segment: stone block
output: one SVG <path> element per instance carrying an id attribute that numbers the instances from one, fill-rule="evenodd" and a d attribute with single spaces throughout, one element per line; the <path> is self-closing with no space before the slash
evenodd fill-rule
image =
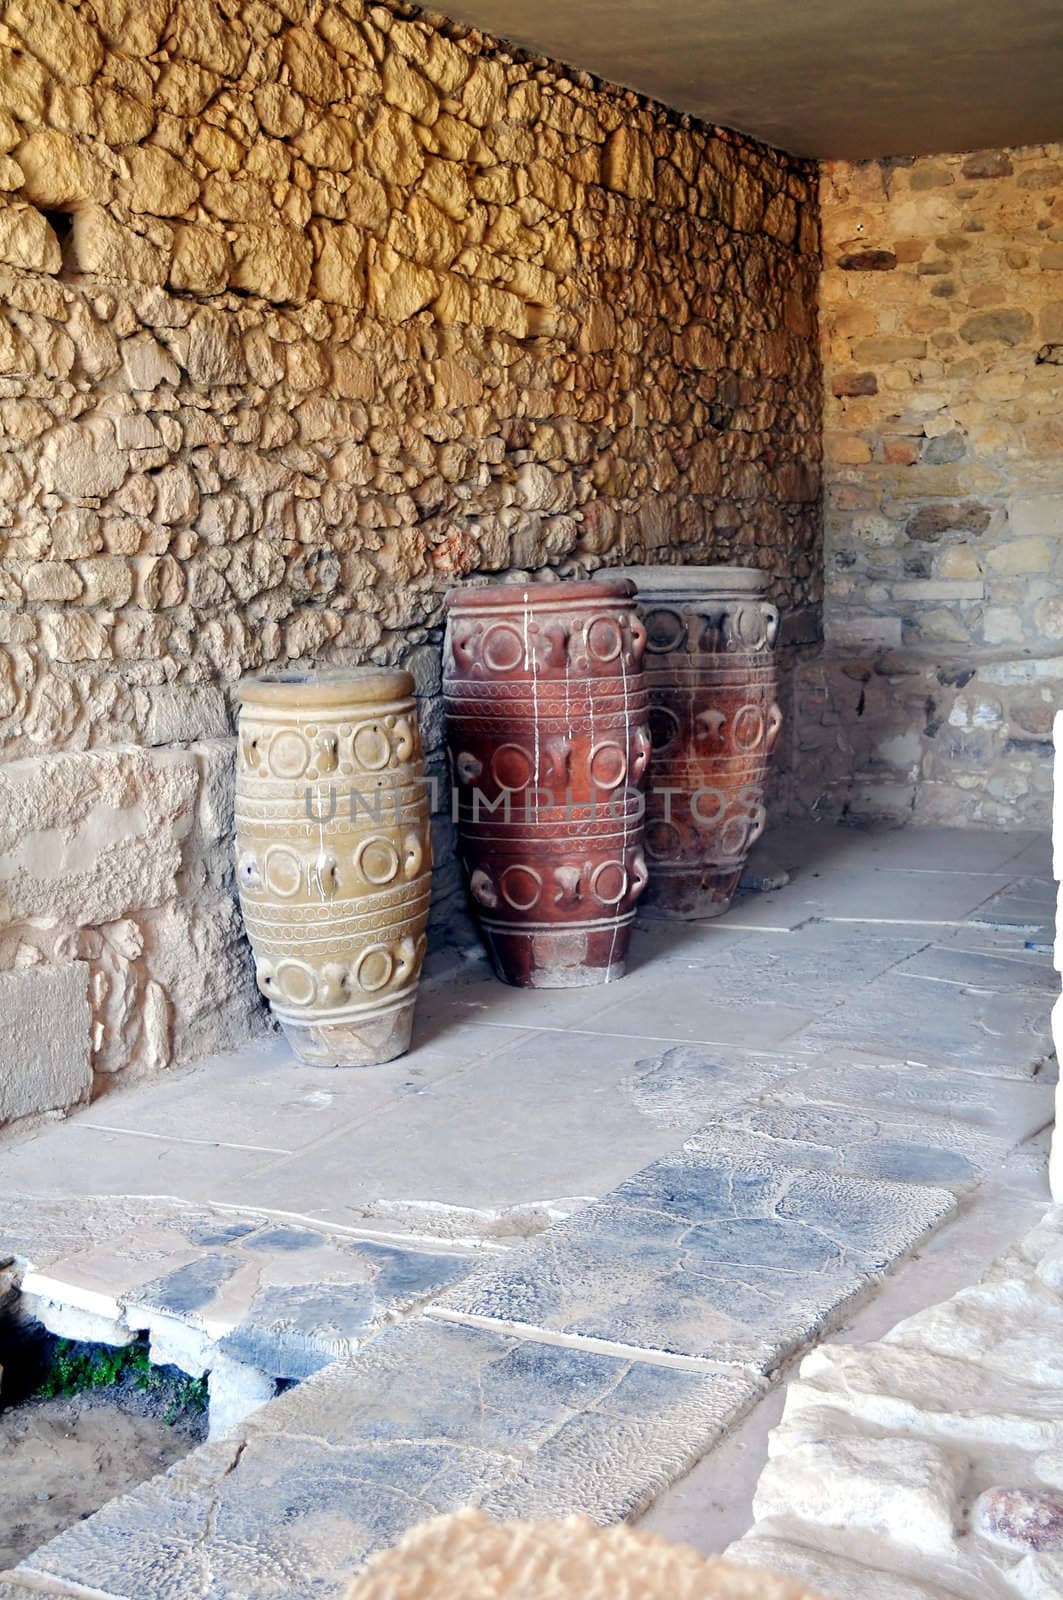
<path id="1" fill-rule="evenodd" d="M 1059 539 L 1063 531 L 1063 494 L 1046 494 L 1013 499 L 1008 505 L 1008 519 L 1011 532 L 1020 537 L 1043 537 Z"/>
<path id="2" fill-rule="evenodd" d="M 38 917 L 81 925 L 113 921 L 138 908 L 158 906 L 174 897 L 182 858 L 181 843 L 191 824 L 199 781 L 195 756 L 184 752 L 131 749 L 65 753 L 11 762 L 0 774 L 0 914 L 8 923 Z"/>
<path id="3" fill-rule="evenodd" d="M 161 285 L 167 280 L 169 252 L 155 245 L 127 226 L 115 220 L 105 208 L 96 204 L 85 204 L 74 211 L 70 245 L 71 264 L 76 271 L 95 274 L 125 284 Z"/>
<path id="4" fill-rule="evenodd" d="M 146 742 L 151 745 L 166 745 L 202 740 L 225 739 L 230 731 L 228 711 L 222 689 L 217 685 L 159 686 L 148 692 L 149 703 L 146 726 Z"/>
<path id="5" fill-rule="evenodd" d="M 1006 576 L 1018 576 L 1048 572 L 1052 565 L 1055 553 L 1047 538 L 1036 536 L 1016 538 L 990 551 L 986 559 L 989 566 L 994 572 Z"/>
<path id="6" fill-rule="evenodd" d="M 209 1414 L 209 1436 L 212 1441 L 229 1437 L 236 1433 L 248 1417 L 272 1399 L 276 1392 L 276 1381 L 269 1374 L 223 1355 L 216 1355 L 213 1360 L 208 1377 Z"/>
<path id="7" fill-rule="evenodd" d="M 892 583 L 890 589 L 895 600 L 924 603 L 948 601 L 964 602 L 982 600 L 984 593 L 984 584 L 980 581 L 957 579 L 919 579 Z"/>
<path id="8" fill-rule="evenodd" d="M 87 996 L 88 968 L 81 962 L 60 966 L 39 965 L 0 973 L 0 1124 L 44 1112 L 66 1109 L 87 1099 L 92 1081 L 90 1062 L 90 1017 Z"/>
<path id="9" fill-rule="evenodd" d="M 902 622 L 900 617 L 883 617 L 871 615 L 831 616 L 826 623 L 827 638 L 832 645 L 843 647 L 878 646 L 886 648 L 899 648 L 902 641 Z"/>
<path id="10" fill-rule="evenodd" d="M 29 1274 L 23 1284 L 19 1300 L 19 1310 L 32 1320 L 40 1323 L 47 1331 L 60 1338 L 81 1342 L 98 1343 L 118 1348 L 126 1347 L 136 1339 L 136 1333 L 114 1318 L 92 1309 L 86 1309 L 63 1300 L 53 1300 L 42 1294 L 33 1292 L 26 1287 L 27 1281 L 40 1281 L 39 1275 Z"/>
<path id="11" fill-rule="evenodd" d="M 9 202 L 0 211 L 0 261 L 10 266 L 56 274 L 61 268 L 62 260 L 58 239 L 44 216 L 33 206 Z"/>

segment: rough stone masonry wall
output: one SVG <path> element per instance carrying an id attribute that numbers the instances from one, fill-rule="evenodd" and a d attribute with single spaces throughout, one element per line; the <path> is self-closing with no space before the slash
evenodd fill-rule
<path id="1" fill-rule="evenodd" d="M 463 574 L 552 569 L 560 575 L 613 561 L 739 559 L 769 567 L 798 635 L 817 629 L 819 386 L 813 313 L 819 244 L 812 168 L 437 20 L 352 0 L 8 0 L 0 27 L 0 529 L 0 851 L 0 964 L 9 1037 L 0 1041 L 1 1120 L 86 1094 L 93 1076 L 156 1067 L 242 1036 L 261 1021 L 229 878 L 233 683 L 266 663 L 407 662 L 418 677 L 431 760 L 441 762 L 437 635 L 441 592 Z M 452 851 L 440 850 L 443 907 L 458 887 Z"/>
<path id="2" fill-rule="evenodd" d="M 798 669 L 790 733 L 795 809 L 827 817 L 873 815 L 930 822 L 1046 826 L 1049 812 L 1051 719 L 1063 692 L 1063 144 L 894 163 L 830 164 L 822 173 L 823 264 L 821 318 L 825 387 L 825 654 Z"/>

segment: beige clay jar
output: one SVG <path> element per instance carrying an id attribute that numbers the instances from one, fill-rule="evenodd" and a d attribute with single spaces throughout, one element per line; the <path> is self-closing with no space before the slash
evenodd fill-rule
<path id="1" fill-rule="evenodd" d="M 406 671 L 360 668 L 347 671 L 267 674 L 241 683 L 236 796 L 237 881 L 243 915 L 255 959 L 258 984 L 297 1055 L 316 1065 L 357 1066 L 390 1061 L 409 1047 L 416 990 L 423 960 L 431 881 L 429 810 L 411 676 Z"/>

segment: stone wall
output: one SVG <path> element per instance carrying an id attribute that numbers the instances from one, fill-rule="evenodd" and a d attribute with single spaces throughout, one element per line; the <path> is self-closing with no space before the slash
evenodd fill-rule
<path id="1" fill-rule="evenodd" d="M 1063 145 L 909 161 L 827 165 L 820 178 L 824 257 L 820 299 L 825 389 L 825 652 L 798 668 L 789 733 L 795 810 L 828 817 L 881 815 L 901 820 L 1039 826 L 1048 823 L 1051 716 L 1063 690 Z"/>
<path id="2" fill-rule="evenodd" d="M 97 1074 L 159 1067 L 261 1025 L 228 874 L 233 683 L 266 663 L 407 662 L 417 675 L 431 760 L 441 761 L 437 655 L 441 592 L 467 573 L 569 573 L 629 560 L 746 560 L 769 568 L 798 637 L 818 628 L 819 381 L 814 306 L 818 243 L 813 169 L 447 23 L 354 0 L 8 0 L 0 30 L 0 534 L 0 753 L 0 830 L 12 852 L 0 883 L 0 962 L 32 1015 L 43 967 L 83 963 L 92 1020 L 77 1093 Z M 439 852 L 442 913 L 459 895 L 453 851 Z"/>

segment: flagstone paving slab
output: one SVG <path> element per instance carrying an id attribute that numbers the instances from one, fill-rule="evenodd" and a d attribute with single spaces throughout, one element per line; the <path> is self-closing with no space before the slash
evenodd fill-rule
<path id="1" fill-rule="evenodd" d="M 688 1150 L 652 1164 L 620 1185 L 606 1200 L 585 1208 L 528 1245 L 480 1267 L 435 1304 L 448 1311 L 516 1327 L 611 1341 L 627 1347 L 701 1359 L 749 1364 L 768 1372 L 823 1328 L 829 1317 L 949 1214 L 955 1201 L 945 1190 L 801 1171 L 767 1161 L 743 1163 Z"/>
<path id="2" fill-rule="evenodd" d="M 827 1103 L 875 1115 L 897 1109 L 938 1117 L 957 1126 L 957 1145 L 961 1149 L 964 1136 L 961 1124 L 971 1124 L 1004 1141 L 1009 1148 L 1032 1136 L 1047 1124 L 1052 1117 L 1054 1072 L 1046 1072 L 1036 1078 L 1005 1078 L 943 1065 L 927 1068 L 916 1064 L 884 1065 L 873 1059 L 846 1059 L 837 1055 L 813 1060 L 803 1073 L 790 1075 L 772 1088 L 773 1097 L 797 1106 L 807 1103 Z"/>
<path id="3" fill-rule="evenodd" d="M 740 1105 L 686 1141 L 685 1150 L 732 1160 L 768 1161 L 823 1172 L 945 1187 L 961 1195 L 1002 1162 L 1012 1144 L 1006 1132 L 893 1107 L 874 1114 L 859 1106 L 818 1103 L 796 1096 L 787 1100 L 785 1088 L 778 1097 L 768 1094 L 755 1103 Z"/>
<path id="4" fill-rule="evenodd" d="M 924 923 L 930 926 L 961 922 L 996 896 L 1007 892 L 1012 881 L 1005 868 L 997 873 L 898 867 L 885 863 L 878 865 L 857 854 L 840 865 L 831 860 L 820 868 L 795 872 L 792 882 L 784 887 L 757 895 L 754 904 L 741 899 L 732 910 L 737 922 L 798 926 L 801 919 L 822 918 L 872 920 L 881 923 Z"/>
<path id="5" fill-rule="evenodd" d="M 788 1038 L 788 1049 L 800 1051 L 842 1051 L 858 1056 L 869 1055 L 883 1062 L 956 1065 L 967 1072 L 1018 1078 L 1032 1077 L 1038 1061 L 1053 1053 L 1046 1006 L 1033 1004 L 1027 994 L 1003 994 L 921 983 L 891 971 L 852 993 L 846 1001 Z"/>
<path id="6" fill-rule="evenodd" d="M 896 976 L 951 985 L 966 989 L 1012 994 L 1023 991 L 1054 996 L 1058 988 L 1058 979 L 1049 962 L 1035 963 L 1019 955 L 966 949 L 956 945 L 928 945 L 904 958 L 894 970 Z"/>
<path id="7" fill-rule="evenodd" d="M 659 1028 L 661 1010 L 668 1010 L 668 991 L 677 982 L 689 982 L 691 973 L 710 974 L 710 983 L 700 994 L 702 1018 L 722 1003 L 733 1024 L 743 1033 L 739 1043 L 750 1049 L 769 1047 L 783 1036 L 775 1027 L 765 1035 L 761 1014 L 769 995 L 768 1018 L 779 1008 L 790 1008 L 808 1018 L 834 1006 L 876 978 L 907 960 L 927 940 L 925 928 L 916 939 L 888 935 L 882 928 L 854 939 L 847 927 L 812 921 L 798 935 L 746 934 L 744 943 L 709 949 L 686 946 L 684 958 L 672 957 L 665 986 L 657 985 L 650 1019 Z M 608 1014 L 613 1023 L 620 1014 L 619 1008 Z M 672 968 L 680 968 L 680 976 L 673 976 Z M 750 1004 L 751 995 L 758 997 L 755 1005 Z"/>
<path id="8" fill-rule="evenodd" d="M 52 1541 L 24 1562 L 19 1573 L 75 1582 L 116 1600 L 327 1600 L 341 1596 L 353 1570 L 371 1551 L 393 1543 L 408 1526 L 434 1514 L 476 1503 L 501 1516 L 513 1505 L 532 1518 L 579 1510 L 604 1523 L 637 1514 L 663 1486 L 681 1474 L 758 1398 L 763 1386 L 753 1373 L 675 1371 L 608 1355 L 531 1343 L 499 1334 L 416 1319 L 381 1335 L 350 1363 L 336 1363 L 250 1419 L 238 1440 L 203 1447 L 175 1467 Z"/>
<path id="9" fill-rule="evenodd" d="M 728 1047 L 678 1045 L 637 1061 L 621 1085 L 640 1112 L 661 1128 L 691 1132 L 713 1118 L 756 1097 L 759 1093 L 784 1084 L 790 1077 L 808 1072 L 811 1057 L 780 1053 L 741 1051 Z"/>

